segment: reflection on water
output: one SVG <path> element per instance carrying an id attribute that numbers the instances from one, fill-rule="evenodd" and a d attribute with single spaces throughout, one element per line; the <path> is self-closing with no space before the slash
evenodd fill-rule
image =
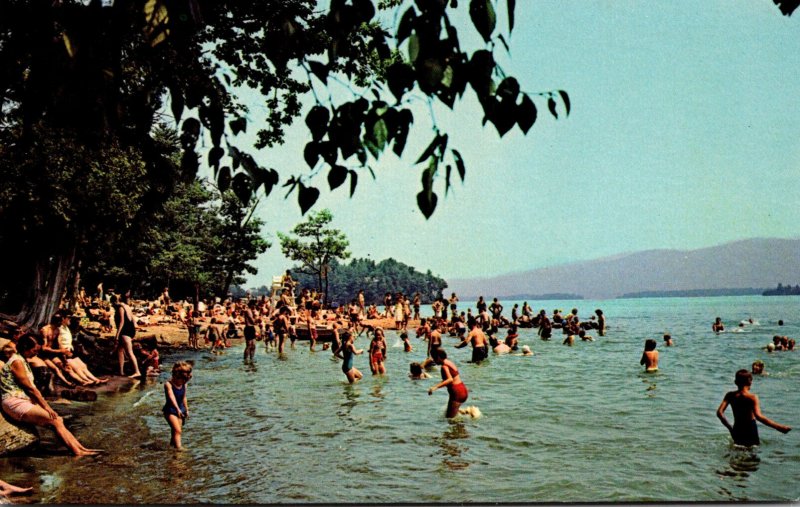
<path id="1" fill-rule="evenodd" d="M 441 437 L 436 439 L 439 446 L 443 453 L 442 463 L 447 470 L 462 470 L 468 468 L 470 463 L 462 458 L 462 454 L 469 450 L 465 443 L 458 440 L 467 440 L 470 436 L 463 421 L 457 418 L 448 421 L 448 427 Z"/>
<path id="2" fill-rule="evenodd" d="M 730 479 L 738 490 L 733 491 L 725 485 L 720 487 L 720 493 L 726 497 L 731 501 L 746 501 L 751 500 L 748 496 L 746 492 L 740 490 L 746 490 L 751 475 L 758 471 L 761 460 L 758 454 L 758 446 L 747 448 L 733 444 L 726 456 L 729 462 L 729 466 L 725 469 L 715 471 L 722 481 Z"/>

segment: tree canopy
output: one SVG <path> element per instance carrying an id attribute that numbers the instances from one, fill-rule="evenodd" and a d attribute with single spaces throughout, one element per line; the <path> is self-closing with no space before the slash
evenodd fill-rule
<path id="1" fill-rule="evenodd" d="M 347 249 L 349 243 L 342 231 L 328 227 L 334 217 L 329 210 L 325 209 L 310 215 L 306 221 L 296 225 L 292 232 L 293 236 L 278 232 L 282 252 L 287 258 L 300 264 L 296 271 L 316 277 L 316 288 L 325 293 L 325 302 L 328 303 L 329 269 L 333 262 L 349 258 L 350 253 Z"/>

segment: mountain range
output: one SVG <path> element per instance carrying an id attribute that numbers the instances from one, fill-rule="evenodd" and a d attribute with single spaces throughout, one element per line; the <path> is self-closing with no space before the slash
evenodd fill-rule
<path id="1" fill-rule="evenodd" d="M 581 296 L 587 299 L 608 299 L 645 293 L 683 291 L 693 291 L 699 293 L 723 289 L 748 289 L 761 290 L 775 288 L 779 283 L 794 285 L 800 283 L 800 239 L 754 238 L 701 249 L 689 250 L 656 249 L 549 267 L 491 277 L 448 280 L 447 292 L 456 292 L 461 299 L 480 296 L 521 299 L 538 295 L 561 293 Z"/>

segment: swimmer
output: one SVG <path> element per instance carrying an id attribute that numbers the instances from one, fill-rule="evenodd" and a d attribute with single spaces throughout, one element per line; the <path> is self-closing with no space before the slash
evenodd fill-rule
<path id="1" fill-rule="evenodd" d="M 522 352 L 514 355 L 527 356 L 531 356 L 533 355 L 533 351 L 531 349 L 529 345 L 523 345 L 521 348 Z"/>
<path id="2" fill-rule="evenodd" d="M 442 381 L 429 389 L 427 394 L 432 395 L 434 391 L 442 387 L 447 387 L 449 395 L 448 404 L 445 414 L 447 418 L 451 418 L 458 414 L 461 404 L 467 400 L 468 396 L 468 391 L 461 379 L 459 372 L 454 363 L 447 358 L 447 353 L 440 348 L 435 351 L 433 358 L 436 364 L 440 366 Z"/>
<path id="3" fill-rule="evenodd" d="M 353 356 L 363 354 L 363 349 L 356 349 L 354 345 L 354 334 L 348 331 L 342 331 L 342 344 L 333 354 L 343 360 L 342 369 L 343 372 L 346 376 L 349 383 L 351 384 L 363 378 L 363 374 L 353 365 Z"/>
<path id="4" fill-rule="evenodd" d="M 722 332 L 724 332 L 725 329 L 720 317 L 716 317 L 715 321 L 712 325 L 712 330 L 713 332 L 718 334 Z"/>
<path id="5" fill-rule="evenodd" d="M 414 349 L 413 348 L 409 341 L 409 337 L 407 332 L 403 332 L 400 336 L 402 340 L 403 345 L 404 349 L 404 352 L 410 352 Z"/>
<path id="6" fill-rule="evenodd" d="M 760 444 L 756 420 L 785 434 L 791 431 L 791 427 L 780 424 L 769 419 L 761 413 L 758 397 L 749 391 L 752 383 L 752 374 L 743 368 L 736 372 L 735 381 L 738 391 L 731 391 L 726 394 L 717 411 L 717 416 L 725 427 L 729 430 L 735 444 L 749 447 Z M 730 404 L 734 417 L 734 425 L 730 424 L 723 413 Z"/>
<path id="7" fill-rule="evenodd" d="M 409 373 L 409 377 L 413 380 L 427 379 L 432 378 L 427 372 L 423 371 L 421 363 L 415 362 L 411 362 L 409 368 L 410 372 Z"/>
<path id="8" fill-rule="evenodd" d="M 757 360 L 752 363 L 751 372 L 754 375 L 766 375 L 768 374 L 764 372 L 765 363 L 761 360 Z"/>
<path id="9" fill-rule="evenodd" d="M 490 335 L 489 338 L 489 342 L 493 352 L 496 354 L 507 354 L 511 352 L 511 348 L 504 342 L 499 342 L 494 336 Z"/>
<path id="10" fill-rule="evenodd" d="M 657 344 L 654 339 L 647 339 L 645 343 L 644 351 L 640 361 L 640 364 L 645 366 L 645 372 L 654 372 L 658 371 L 658 358 L 659 354 L 656 348 Z"/>
<path id="11" fill-rule="evenodd" d="M 674 345 L 673 339 L 669 333 L 665 333 L 663 337 L 664 342 L 664 346 L 669 347 Z"/>

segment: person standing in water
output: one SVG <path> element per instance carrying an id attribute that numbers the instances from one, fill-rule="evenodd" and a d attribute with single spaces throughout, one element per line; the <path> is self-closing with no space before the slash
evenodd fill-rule
<path id="1" fill-rule="evenodd" d="M 120 300 L 118 296 L 115 295 L 110 298 L 110 304 L 114 307 L 115 311 L 114 317 L 116 329 L 116 350 L 118 357 L 120 376 L 124 376 L 124 369 L 125 355 L 127 354 L 135 372 L 128 378 L 140 378 L 141 374 L 138 365 L 138 360 L 134 354 L 132 342 L 136 332 L 133 314 L 131 309 L 126 303 L 127 297 L 124 301 Z"/>
<path id="2" fill-rule="evenodd" d="M 434 351 L 433 358 L 436 364 L 440 366 L 442 381 L 429 389 L 427 394 L 431 395 L 436 390 L 442 387 L 446 387 L 449 394 L 448 405 L 445 414 L 447 418 L 455 417 L 459 412 L 459 407 L 468 399 L 468 391 L 465 385 L 462 381 L 458 370 L 454 363 L 447 359 L 447 353 L 443 349 L 439 348 Z"/>
<path id="3" fill-rule="evenodd" d="M 182 427 L 189 415 L 187 398 L 186 397 L 186 384 L 192 377 L 192 365 L 184 361 L 179 361 L 173 365 L 171 379 L 164 384 L 166 402 L 162 409 L 163 414 L 171 429 L 171 435 L 170 446 L 174 447 L 178 450 L 182 450 Z"/>
<path id="4" fill-rule="evenodd" d="M 752 374 L 744 368 L 736 372 L 735 383 L 738 390 L 727 392 L 717 411 L 717 416 L 725 427 L 729 430 L 735 444 L 745 446 L 760 445 L 756 420 L 783 433 L 788 433 L 793 428 L 772 421 L 761 413 L 759 400 L 757 396 L 750 392 L 752 381 Z M 734 423 L 732 426 L 723 413 L 730 404 L 734 417 Z"/>
<path id="5" fill-rule="evenodd" d="M 254 313 L 255 305 L 255 300 L 250 300 L 244 314 L 244 336 L 245 340 L 244 359 L 245 362 L 254 360 L 255 351 L 256 347 L 255 343 L 256 337 L 256 329 L 257 321 Z"/>
<path id="6" fill-rule="evenodd" d="M 356 349 L 354 345 L 354 334 L 348 331 L 343 331 L 341 335 L 342 340 L 341 345 L 334 353 L 335 356 L 343 359 L 342 370 L 349 382 L 351 384 L 363 378 L 363 374 L 353 365 L 353 356 L 362 354 L 364 349 Z"/>
<path id="7" fill-rule="evenodd" d="M 645 366 L 645 372 L 653 372 L 658 371 L 658 358 L 659 354 L 656 349 L 657 343 L 654 339 L 646 339 L 644 351 L 640 361 L 640 364 Z"/>
<path id="8" fill-rule="evenodd" d="M 466 338 L 462 342 L 454 347 L 458 348 L 464 347 L 471 342 L 473 348 L 472 357 L 472 363 L 479 363 L 488 357 L 488 351 L 487 340 L 476 319 L 472 319 L 469 323 L 470 331 Z"/>

